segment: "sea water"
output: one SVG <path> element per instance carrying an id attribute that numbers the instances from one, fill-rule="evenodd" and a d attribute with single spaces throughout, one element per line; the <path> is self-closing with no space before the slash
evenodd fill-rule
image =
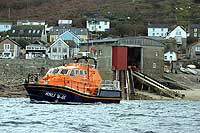
<path id="1" fill-rule="evenodd" d="M 200 133 L 200 101 L 142 101 L 144 100 L 123 101 L 119 104 L 103 104 L 99 103 L 95 104 L 79 105 L 45 104 L 34 104 L 30 103 L 28 98 L 0 98 L 0 133 L 38 133 L 36 132 L 45 133 L 80 133 L 84 132 L 101 133 Z"/>

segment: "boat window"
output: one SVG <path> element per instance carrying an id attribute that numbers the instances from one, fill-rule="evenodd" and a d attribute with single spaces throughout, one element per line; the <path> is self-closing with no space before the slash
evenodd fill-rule
<path id="1" fill-rule="evenodd" d="M 80 70 L 80 75 L 83 75 L 83 70 Z"/>
<path id="2" fill-rule="evenodd" d="M 68 70 L 66 69 L 62 69 L 61 72 L 61 74 L 67 74 L 68 72 Z"/>
<path id="3" fill-rule="evenodd" d="M 71 70 L 70 76 L 74 76 L 74 70 Z"/>
<path id="4" fill-rule="evenodd" d="M 52 73 L 55 74 L 57 74 L 59 70 L 60 69 L 54 69 Z"/>
<path id="5" fill-rule="evenodd" d="M 87 75 L 87 71 L 85 69 L 84 74 L 85 75 Z"/>
<path id="6" fill-rule="evenodd" d="M 79 75 L 79 70 L 76 70 L 76 75 Z"/>

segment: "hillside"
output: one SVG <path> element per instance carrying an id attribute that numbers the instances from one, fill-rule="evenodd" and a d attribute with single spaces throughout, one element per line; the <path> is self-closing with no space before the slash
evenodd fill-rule
<path id="1" fill-rule="evenodd" d="M 47 20 L 49 24 L 54 25 L 58 19 L 72 19 L 75 26 L 80 27 L 84 27 L 86 18 L 96 17 L 100 17 L 109 18 L 112 23 L 113 32 L 117 32 L 121 31 L 128 32 L 124 34 L 132 35 L 139 34 L 144 34 L 148 23 L 157 23 L 180 24 L 185 26 L 189 23 L 200 23 L 200 8 L 199 0 L 143 0 L 8 0 L 1 0 L 0 9 L 0 20 L 6 21 L 9 20 L 14 21 L 18 19 L 38 19 Z"/>

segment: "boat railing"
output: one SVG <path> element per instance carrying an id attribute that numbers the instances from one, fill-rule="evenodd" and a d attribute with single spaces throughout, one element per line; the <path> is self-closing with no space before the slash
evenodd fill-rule
<path id="1" fill-rule="evenodd" d="M 116 90 L 120 90 L 120 82 L 116 80 L 112 81 L 113 80 L 103 80 L 102 83 L 102 87 L 103 89 Z"/>
<path id="2" fill-rule="evenodd" d="M 91 68 L 95 68 L 95 65 L 93 64 L 91 64 L 79 63 L 79 66 L 85 66 L 85 67 L 89 66 Z"/>

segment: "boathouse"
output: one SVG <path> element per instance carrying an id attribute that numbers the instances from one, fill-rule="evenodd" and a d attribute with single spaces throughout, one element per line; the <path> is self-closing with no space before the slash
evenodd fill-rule
<path id="1" fill-rule="evenodd" d="M 109 38 L 98 40 L 91 40 L 86 43 L 81 43 L 80 47 L 81 51 L 90 51 L 90 56 L 94 57 L 97 59 L 98 63 L 98 68 L 100 72 L 103 79 L 113 80 L 114 79 L 118 79 L 119 76 L 121 71 L 124 71 L 128 69 L 128 66 L 136 66 L 139 70 L 141 72 L 155 79 L 160 79 L 163 77 L 164 69 L 163 71 L 164 61 L 164 45 L 159 41 L 151 38 L 151 37 L 142 36 L 138 36 L 136 37 L 114 38 Z"/>

